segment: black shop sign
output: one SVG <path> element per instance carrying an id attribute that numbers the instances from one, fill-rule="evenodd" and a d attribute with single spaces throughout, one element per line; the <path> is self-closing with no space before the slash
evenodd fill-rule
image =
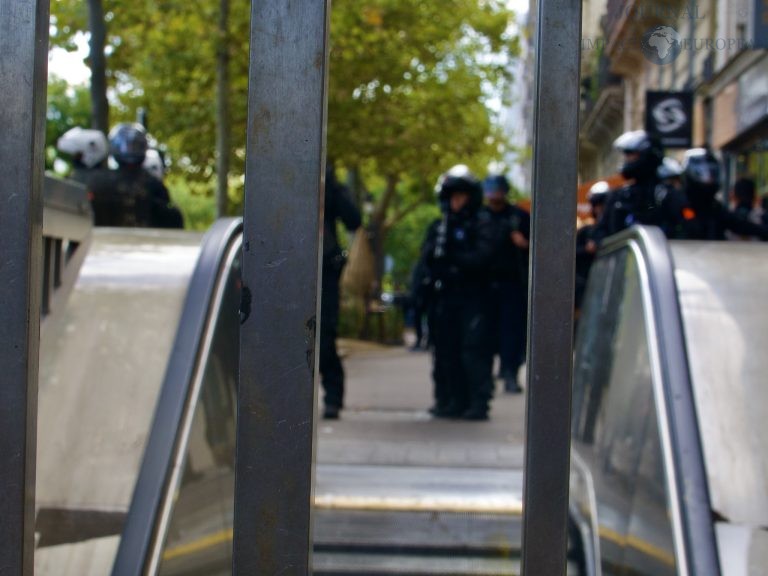
<path id="1" fill-rule="evenodd" d="M 659 137 L 664 148 L 682 148 L 687 149 L 692 147 L 693 113 L 693 93 L 688 91 L 684 92 L 654 91 L 647 91 L 646 96 L 646 112 L 645 127 L 646 131 Z"/>

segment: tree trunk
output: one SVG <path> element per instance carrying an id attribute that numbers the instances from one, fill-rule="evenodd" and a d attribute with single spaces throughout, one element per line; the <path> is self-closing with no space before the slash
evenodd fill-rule
<path id="1" fill-rule="evenodd" d="M 229 20 L 230 6 L 230 0 L 220 0 L 220 10 L 218 28 L 217 62 L 216 73 L 217 77 L 216 92 L 216 121 L 217 125 L 216 140 L 216 162 L 217 184 L 216 190 L 217 206 L 217 217 L 221 218 L 227 215 L 228 209 L 228 180 L 230 164 L 230 126 L 229 119 L 230 115 L 229 104 L 230 78 L 229 70 L 230 50 Z"/>
<path id="2" fill-rule="evenodd" d="M 366 192 L 365 187 L 362 183 L 359 167 L 356 165 L 348 169 L 347 184 L 348 187 L 357 207 L 362 210 L 365 200 L 364 196 Z"/>
<path id="3" fill-rule="evenodd" d="M 102 0 L 88 0 L 90 38 L 89 45 L 89 65 L 91 72 L 91 81 L 90 88 L 92 108 L 91 117 L 91 127 L 107 134 L 109 130 L 109 109 L 107 97 L 106 58 L 105 54 L 106 30 Z"/>
<path id="4" fill-rule="evenodd" d="M 387 225 L 387 216 L 390 207 L 395 197 L 397 184 L 399 180 L 397 176 L 391 175 L 386 177 L 386 187 L 372 216 L 369 227 L 369 231 L 374 257 L 376 278 L 375 293 L 375 298 L 380 296 L 385 265 L 385 242 L 389 228 Z"/>

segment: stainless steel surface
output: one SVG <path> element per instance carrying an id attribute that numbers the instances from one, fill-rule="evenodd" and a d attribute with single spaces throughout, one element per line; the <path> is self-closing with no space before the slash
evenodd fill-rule
<path id="1" fill-rule="evenodd" d="M 577 186 L 581 0 L 539 0 L 536 54 L 537 62 L 534 131 L 534 183 L 529 311 L 527 438 L 526 450 L 523 573 L 529 576 L 563 575 L 566 569 L 570 424 L 570 390 L 572 370 L 572 331 L 576 206 L 575 190 Z"/>
<path id="2" fill-rule="evenodd" d="M 645 237 L 644 232 L 640 232 L 641 241 L 630 242 L 628 246 L 636 260 L 640 286 L 646 342 L 649 353 L 648 366 L 653 390 L 652 399 L 655 409 L 647 420 L 646 438 L 652 434 L 656 436 L 652 448 L 644 447 L 637 471 L 638 493 L 633 504 L 632 514 L 635 534 L 628 533 L 628 543 L 634 538 L 641 542 L 650 542 L 652 547 L 647 550 L 630 550 L 625 559 L 629 571 L 638 569 L 637 563 L 651 574 L 666 572 L 678 576 L 686 576 L 691 573 L 690 557 L 693 553 L 703 560 L 709 557 L 713 550 L 689 550 L 693 543 L 685 537 L 691 533 L 684 524 L 686 518 L 691 516 L 685 497 L 685 479 L 681 478 L 680 467 L 685 463 L 678 455 L 682 442 L 679 432 L 674 396 L 679 399 L 684 388 L 690 395 L 690 387 L 673 283 L 671 262 L 665 240 L 660 230 L 654 229 L 655 237 Z M 660 255 L 647 248 L 654 240 L 664 249 Z M 651 561 L 652 569 L 642 565 Z M 635 411 L 629 411 L 627 418 L 631 418 Z M 674 389 L 677 393 L 671 394 L 667 390 Z M 689 496 L 697 495 L 694 489 Z M 688 407 L 693 408 L 689 398 Z M 708 513 L 705 522 L 709 523 Z"/>
<path id="3" fill-rule="evenodd" d="M 151 574 L 183 574 L 188 572 L 173 567 L 167 551 L 179 547 L 193 535 L 210 537 L 223 529 L 230 531 L 233 523 L 235 432 L 235 409 L 239 368 L 239 321 L 238 310 L 241 300 L 241 238 L 239 234 L 220 263 L 222 267 L 210 304 L 206 325 L 196 360 L 196 370 L 187 392 L 189 408 L 183 416 L 178 430 L 177 451 L 174 455 L 162 508 L 157 520 L 156 540 L 149 559 L 147 572 Z M 224 551 L 225 566 L 232 566 L 231 542 L 227 541 Z M 195 561 L 199 569 L 200 558 Z"/>
<path id="4" fill-rule="evenodd" d="M 600 532 L 601 545 L 596 556 L 606 557 L 617 545 L 630 551 L 618 555 L 631 571 L 658 561 L 672 569 L 673 561 L 677 566 L 676 574 L 719 574 L 716 544 L 702 448 L 681 318 L 671 252 L 662 232 L 657 228 L 636 227 L 610 239 L 595 265 L 595 281 L 612 260 L 617 260 L 616 271 L 623 276 L 625 266 L 620 258 L 629 248 L 637 261 L 642 293 L 644 316 L 642 323 L 648 330 L 649 356 L 647 360 L 651 371 L 661 450 L 644 453 L 635 473 L 628 476 L 629 485 L 613 477 L 608 484 L 600 481 L 607 471 L 601 462 L 589 463 L 589 450 L 582 450 L 578 441 L 574 443 L 575 451 L 584 458 L 576 458 L 573 505 L 578 506 L 582 521 L 601 507 L 600 501 L 608 502 L 609 511 L 600 513 L 594 529 Z M 586 448 L 601 443 L 597 433 L 587 433 L 589 426 L 605 435 L 605 424 L 583 408 L 584 394 L 579 379 L 593 380 L 598 400 L 601 393 L 600 378 L 605 376 L 603 367 L 611 367 L 616 347 L 584 353 L 581 348 L 611 337 L 616 315 L 614 294 L 620 295 L 625 288 L 591 281 L 585 299 L 584 321 L 580 326 L 577 353 L 579 365 L 574 393 L 577 418 L 574 423 L 575 439 L 584 442 Z M 668 511 L 658 511 L 658 500 L 651 499 L 652 492 L 644 491 L 643 477 L 650 472 L 644 461 L 662 466 L 662 458 L 670 505 Z M 611 539 L 610 535 L 627 529 L 626 522 L 615 522 L 617 514 L 613 493 L 637 482 L 638 490 L 632 505 L 632 520 L 624 539 Z M 671 524 L 672 534 L 658 541 L 662 521 Z M 633 400 L 626 421 L 634 420 L 641 409 Z M 596 487 L 594 498 L 578 494 L 579 483 L 583 488 Z M 610 321 L 591 326 L 596 309 Z M 603 524 L 612 519 L 619 531 L 609 527 L 605 539 Z M 634 439 L 620 444 L 618 454 L 628 451 Z M 674 542 L 674 555 L 657 544 Z M 658 574 L 662 569 L 661 564 L 651 570 L 644 568 L 641 573 Z M 631 547 L 633 542 L 647 542 L 652 546 Z M 629 378 L 632 371 L 624 369 L 625 377 Z M 583 472 L 591 467 L 589 478 Z"/>
<path id="5" fill-rule="evenodd" d="M 311 514 L 316 362 L 314 356 L 318 306 L 322 179 L 325 135 L 328 1 L 268 0 L 252 3 L 248 123 L 243 244 L 244 301 L 250 303 L 250 310 L 244 310 L 241 337 L 241 371 L 239 387 L 234 538 L 234 574 L 239 575 L 307 574 L 311 566 Z"/>
<path id="6" fill-rule="evenodd" d="M 0 251 L 0 371 L 3 379 L 0 388 L 0 571 L 5 575 L 31 574 L 33 570 L 36 424 L 41 274 L 42 181 L 43 175 L 49 8 L 48 0 L 25 1 L 0 0 L 0 91 L 2 98 L 0 109 L 0 229 L 3 235 Z"/>
<path id="7" fill-rule="evenodd" d="M 717 523 L 715 528 L 720 555 L 721 571 L 729 576 L 768 576 L 768 530 L 722 523 Z"/>
<path id="8" fill-rule="evenodd" d="M 768 309 L 765 305 L 766 286 L 768 282 L 768 247 L 761 244 L 731 242 L 727 243 L 672 243 L 672 250 L 693 386 L 704 453 L 712 508 L 729 522 L 751 526 L 768 526 L 768 387 L 765 380 L 768 367 L 764 351 L 768 343 Z"/>
<path id="9" fill-rule="evenodd" d="M 43 199 L 44 206 L 43 217 L 43 232 L 46 236 L 80 242 L 86 238 L 92 227 L 92 213 L 85 186 L 75 181 L 58 179 L 46 175 L 44 182 Z"/>
<path id="10" fill-rule="evenodd" d="M 670 445 L 665 450 L 666 473 L 671 480 L 675 502 L 672 511 L 677 559 L 680 574 L 690 573 L 703 576 L 719 574 L 717 554 L 701 439 L 699 433 L 696 408 L 674 273 L 672 257 L 668 243 L 660 229 L 656 227 L 636 227 L 627 232 L 627 237 L 634 237 L 633 249 L 642 255 L 645 264 L 642 268 L 647 276 L 648 287 L 645 291 L 647 317 L 652 320 L 653 345 L 658 361 L 654 361 L 654 366 L 659 372 L 659 377 L 653 380 L 664 383 L 655 395 L 662 437 Z"/>
<path id="11" fill-rule="evenodd" d="M 688 573 L 679 558 L 685 559 L 680 527 L 680 504 L 664 400 L 664 384 L 657 346 L 656 328 L 646 258 L 635 243 L 630 243 L 598 260 L 586 295 L 576 354 L 577 370 L 574 383 L 575 413 L 572 501 L 583 518 L 591 523 L 591 534 L 583 534 L 585 545 L 594 540 L 595 574 L 612 574 L 622 566 L 633 574 L 680 575 Z M 577 401 L 586 395 L 585 403 Z"/>
<path id="12" fill-rule="evenodd" d="M 174 486 L 169 485 L 171 471 L 179 452 L 184 450 L 180 436 L 182 421 L 189 412 L 190 404 L 194 399 L 190 398 L 190 387 L 205 358 L 199 357 L 212 320 L 210 313 L 225 259 L 231 248 L 240 238 L 240 223 L 238 219 L 224 219 L 216 222 L 204 237 L 194 271 L 189 280 L 181 316 L 159 396 L 139 473 L 112 573 L 114 576 L 133 575 L 142 572 L 153 549 L 163 543 L 158 541 L 159 521 L 168 499 L 172 498 Z M 239 354 L 237 342 L 229 344 L 233 354 Z M 231 334 L 235 340 L 238 334 Z"/>
<path id="13" fill-rule="evenodd" d="M 128 509 L 160 387 L 165 372 L 189 280 L 199 252 L 200 234 L 122 229 L 96 229 L 92 244 L 65 307 L 48 318 L 41 339 L 37 498 L 38 520 L 50 509 L 93 517 L 107 513 L 125 513 Z M 39 525 L 41 546 L 34 555 L 38 574 L 85 574 L 94 566 L 110 566 L 116 550 L 113 533 L 80 533 L 70 526 L 67 534 L 51 534 Z M 61 544 L 48 547 L 42 544 L 65 540 Z"/>

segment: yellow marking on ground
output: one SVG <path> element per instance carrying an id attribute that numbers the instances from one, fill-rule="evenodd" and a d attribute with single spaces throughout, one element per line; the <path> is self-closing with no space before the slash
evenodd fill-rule
<path id="1" fill-rule="evenodd" d="M 163 560 L 171 560 L 175 558 L 193 554 L 220 544 L 231 542 L 233 538 L 233 529 L 220 531 L 212 534 L 192 541 L 186 544 L 182 544 L 168 549 L 162 555 Z"/>
<path id="2" fill-rule="evenodd" d="M 411 497 L 382 498 L 378 497 L 322 496 L 316 496 L 314 500 L 315 509 L 326 510 L 402 512 L 421 512 L 467 514 L 493 514 L 522 516 L 522 502 L 516 500 L 499 502 L 479 500 L 475 502 L 458 499 L 430 499 Z M 196 553 L 221 544 L 231 542 L 233 538 L 233 530 L 230 528 L 165 550 L 162 555 L 163 560 L 170 560 Z"/>
<path id="3" fill-rule="evenodd" d="M 314 505 L 316 509 L 332 510 L 402 512 L 424 512 L 466 514 L 481 514 L 522 515 L 522 502 L 518 500 L 510 500 L 506 499 L 502 501 L 486 500 L 468 501 L 464 499 L 409 497 L 405 496 L 388 498 L 359 496 L 315 496 Z"/>
<path id="4" fill-rule="evenodd" d="M 626 536 L 605 527 L 600 527 L 599 532 L 600 537 L 610 541 L 620 546 L 633 548 L 641 552 L 647 556 L 651 557 L 666 565 L 674 567 L 676 564 L 675 556 L 666 550 L 635 536 Z"/>

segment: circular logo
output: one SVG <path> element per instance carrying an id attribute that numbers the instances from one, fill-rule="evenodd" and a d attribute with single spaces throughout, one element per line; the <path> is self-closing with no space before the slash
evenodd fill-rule
<path id="1" fill-rule="evenodd" d="M 663 100 L 654 105 L 651 112 L 657 130 L 662 133 L 667 134 L 678 130 L 685 126 L 688 122 L 688 117 L 683 103 L 677 98 L 671 97 Z"/>
<path id="2" fill-rule="evenodd" d="M 682 40 L 680 34 L 673 28 L 669 26 L 658 26 L 644 33 L 641 44 L 643 53 L 648 60 L 656 64 L 661 65 L 669 64 L 675 61 L 682 51 Z"/>

